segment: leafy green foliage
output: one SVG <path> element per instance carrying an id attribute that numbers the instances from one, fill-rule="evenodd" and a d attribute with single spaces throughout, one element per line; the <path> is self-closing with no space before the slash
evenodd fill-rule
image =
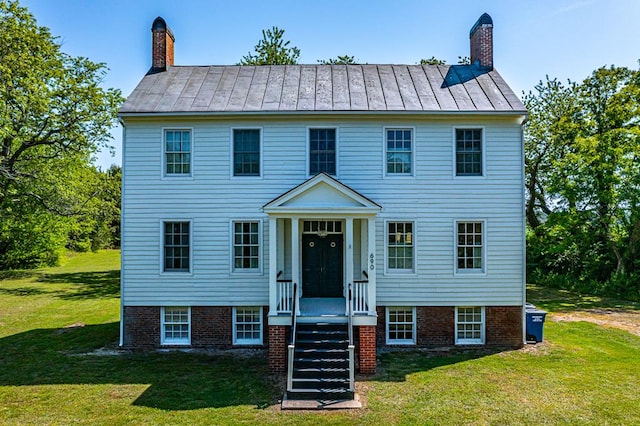
<path id="1" fill-rule="evenodd" d="M 439 59 L 434 56 L 430 57 L 432 58 L 425 59 L 421 59 L 419 63 L 421 65 L 445 65 L 446 61 Z"/>
<path id="2" fill-rule="evenodd" d="M 83 214 L 74 216 L 75 220 L 69 236 L 68 248 L 77 251 L 84 251 L 108 248 L 116 248 L 120 246 L 120 214 L 121 192 L 121 170 L 119 166 L 113 165 L 107 171 L 102 172 L 93 168 L 88 168 L 84 181 L 87 185 L 90 180 L 93 191 L 93 195 L 83 208 Z"/>
<path id="3" fill-rule="evenodd" d="M 434 56 L 430 57 L 432 58 L 426 59 L 421 59 L 419 63 L 421 65 L 445 65 L 447 64 L 445 60 L 443 60 L 439 59 Z M 457 64 L 460 65 L 470 65 L 471 63 L 470 58 L 466 56 L 458 56 L 458 60 Z"/>
<path id="4" fill-rule="evenodd" d="M 285 30 L 274 26 L 270 29 L 262 30 L 263 37 L 255 47 L 255 53 L 250 52 L 245 57 L 244 55 L 238 65 L 287 65 L 296 64 L 300 55 L 300 50 L 296 47 L 289 47 L 290 41 L 284 41 L 283 37 Z"/>
<path id="5" fill-rule="evenodd" d="M 34 17 L 16 1 L 0 0 L 0 105 L 0 221 L 2 225 L 0 236 L 0 267 L 13 267 L 51 263 L 66 242 L 64 235 L 83 221 L 71 218 L 88 213 L 87 208 L 97 194 L 94 179 L 95 170 L 90 164 L 92 157 L 100 148 L 107 148 L 110 137 L 109 129 L 115 124 L 117 109 L 122 100 L 119 90 L 104 89 L 100 86 L 106 71 L 104 64 L 95 63 L 83 57 L 72 57 L 62 52 L 56 38 L 44 27 L 38 26 Z M 56 216 L 60 219 L 59 224 L 53 223 Z"/>
<path id="6" fill-rule="evenodd" d="M 640 72 L 618 67 L 602 67 L 581 83 L 570 82 L 566 85 L 548 79 L 536 86 L 536 93 L 530 93 L 523 98 L 530 114 L 525 130 L 526 182 L 527 193 L 526 208 L 527 221 L 531 231 L 528 240 L 529 279 L 542 283 L 640 300 L 640 265 L 638 255 L 640 248 Z"/>
<path id="7" fill-rule="evenodd" d="M 348 65 L 357 64 L 358 62 L 356 61 L 354 56 L 346 55 L 340 55 L 336 57 L 338 58 L 331 58 L 327 60 L 318 60 L 319 63 L 326 65 Z"/>

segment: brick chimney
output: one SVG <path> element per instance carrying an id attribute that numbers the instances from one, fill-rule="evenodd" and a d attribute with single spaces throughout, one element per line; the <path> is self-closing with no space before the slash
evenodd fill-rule
<path id="1" fill-rule="evenodd" d="M 472 64 L 477 64 L 482 68 L 493 69 L 493 33 L 492 35 L 493 25 L 492 18 L 486 13 L 484 13 L 473 26 L 470 31 L 470 60 Z"/>
<path id="2" fill-rule="evenodd" d="M 173 34 L 163 18 L 157 17 L 153 22 L 151 30 L 152 30 L 152 63 L 151 72 L 153 73 L 165 71 L 169 67 L 174 65 L 174 45 L 175 39 Z"/>

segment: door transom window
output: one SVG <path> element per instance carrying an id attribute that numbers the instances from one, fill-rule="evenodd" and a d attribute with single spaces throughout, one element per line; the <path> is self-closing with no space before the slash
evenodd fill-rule
<path id="1" fill-rule="evenodd" d="M 303 234 L 316 234 L 320 236 L 325 236 L 329 234 L 342 234 L 342 222 L 338 220 L 334 221 L 320 220 L 312 220 L 308 221 L 304 221 L 303 228 Z"/>

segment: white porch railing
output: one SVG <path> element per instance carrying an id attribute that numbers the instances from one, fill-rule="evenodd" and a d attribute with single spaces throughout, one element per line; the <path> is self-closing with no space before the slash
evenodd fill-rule
<path id="1" fill-rule="evenodd" d="M 354 314 L 364 314 L 368 313 L 368 279 L 364 280 L 354 280 L 353 285 L 353 293 L 352 308 Z"/>
<path id="2" fill-rule="evenodd" d="M 293 282 L 290 280 L 277 280 L 276 284 L 277 298 L 277 308 L 276 310 L 277 314 L 289 314 L 292 312 L 293 300 Z"/>

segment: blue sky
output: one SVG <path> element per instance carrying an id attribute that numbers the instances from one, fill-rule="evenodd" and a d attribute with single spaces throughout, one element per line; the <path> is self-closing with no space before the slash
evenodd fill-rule
<path id="1" fill-rule="evenodd" d="M 300 63 L 310 63 L 344 54 L 354 55 L 359 62 L 411 64 L 433 56 L 455 64 L 459 56 L 469 56 L 468 31 L 482 13 L 488 12 L 494 20 L 494 65 L 517 94 L 530 90 L 547 75 L 561 79 L 582 80 L 598 67 L 612 64 L 637 69 L 640 56 L 640 0 L 363 0 L 328 0 L 309 2 L 302 0 L 193 0 L 112 0 L 104 1 L 82 0 L 22 0 L 21 4 L 29 8 L 40 25 L 48 26 L 59 39 L 65 52 L 106 63 L 110 70 L 103 85 L 118 88 L 127 96 L 150 67 L 151 23 L 156 16 L 164 17 L 176 37 L 175 65 L 235 64 L 254 47 L 261 36 L 261 30 L 275 26 L 285 29 L 285 38 L 301 50 Z M 121 129 L 113 129 L 116 157 L 100 154 L 97 164 L 104 168 L 121 161 Z"/>

